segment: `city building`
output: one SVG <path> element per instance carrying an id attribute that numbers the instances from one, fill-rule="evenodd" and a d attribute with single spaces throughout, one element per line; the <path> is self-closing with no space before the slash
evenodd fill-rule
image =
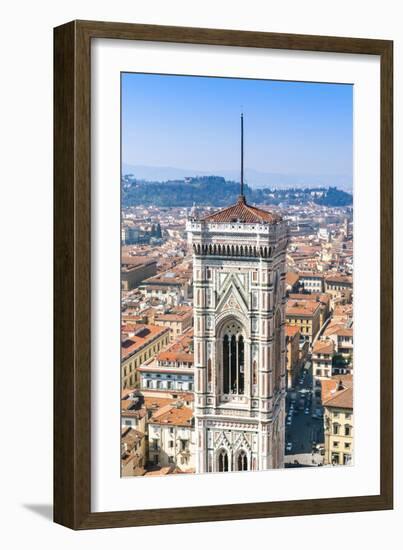
<path id="1" fill-rule="evenodd" d="M 192 326 L 193 322 L 193 308 L 190 306 L 179 306 L 154 316 L 154 323 L 159 326 L 169 327 L 170 331 L 170 337 L 171 341 L 176 339 Z"/>
<path id="2" fill-rule="evenodd" d="M 143 281 L 139 288 L 146 298 L 155 298 L 165 304 L 172 306 L 176 306 L 188 301 L 192 296 L 192 291 L 191 270 L 174 269 L 154 276 Z"/>
<path id="3" fill-rule="evenodd" d="M 140 308 L 145 303 L 142 301 L 140 301 L 140 307 L 126 307 L 121 315 L 121 321 L 123 325 L 144 324 L 155 324 L 155 317 L 159 312 L 156 308 L 150 307 Z"/>
<path id="4" fill-rule="evenodd" d="M 331 273 L 325 277 L 324 283 L 325 287 L 325 292 L 336 295 L 342 291 L 347 290 L 352 291 L 353 285 L 353 279 L 351 275 L 344 275 L 340 273 Z"/>
<path id="5" fill-rule="evenodd" d="M 123 325 L 122 330 L 121 357 L 121 381 L 122 389 L 135 388 L 139 386 L 139 374 L 138 367 L 161 351 L 169 342 L 169 328 L 149 325 L 134 324 L 136 325 Z"/>
<path id="6" fill-rule="evenodd" d="M 294 293 L 298 292 L 300 284 L 299 281 L 299 275 L 296 273 L 289 271 L 286 274 L 286 292 L 289 293 Z"/>
<path id="7" fill-rule="evenodd" d="M 324 463 L 330 465 L 347 465 L 352 464 L 353 456 L 353 430 L 354 426 L 353 419 L 353 379 L 351 375 L 336 376 L 329 380 L 322 381 L 322 402 L 324 409 L 324 424 L 325 450 Z"/>
<path id="8" fill-rule="evenodd" d="M 295 384 L 300 364 L 300 335 L 298 326 L 291 326 L 287 325 L 285 328 L 286 354 L 287 385 L 288 389 L 292 388 Z"/>
<path id="9" fill-rule="evenodd" d="M 124 223 L 122 224 L 121 237 L 122 245 L 128 245 L 133 244 L 139 242 L 140 238 L 140 231 L 138 227 Z"/>
<path id="10" fill-rule="evenodd" d="M 315 301 L 301 300 L 288 300 L 286 308 L 286 320 L 288 325 L 293 326 L 297 326 L 300 332 L 301 340 L 307 340 L 311 345 L 320 328 L 320 303 Z"/>
<path id="11" fill-rule="evenodd" d="M 122 428 L 131 427 L 145 434 L 146 431 L 146 411 L 144 405 L 144 396 L 137 390 L 122 390 L 121 407 L 121 422 Z"/>
<path id="12" fill-rule="evenodd" d="M 194 389 L 194 376 L 193 331 L 189 330 L 180 340 L 159 353 L 154 360 L 151 360 L 138 367 L 141 388 L 151 390 L 160 390 L 164 392 L 192 392 Z"/>
<path id="13" fill-rule="evenodd" d="M 313 374 L 314 380 L 319 380 L 331 378 L 332 374 L 332 363 L 334 352 L 334 342 L 329 339 L 327 340 L 317 340 L 314 345 L 312 351 L 312 364 Z"/>
<path id="14" fill-rule="evenodd" d="M 157 263 L 155 260 L 140 256 L 127 256 L 122 257 L 121 268 L 121 286 L 122 290 L 127 291 L 136 287 L 145 279 L 151 277 L 157 273 Z"/>
<path id="15" fill-rule="evenodd" d="M 121 434 L 121 472 L 122 476 L 132 476 L 143 475 L 145 472 L 144 465 L 145 467 L 145 434 L 133 428 L 127 427 L 122 427 Z"/>
<path id="16" fill-rule="evenodd" d="M 328 242 L 330 238 L 330 235 L 328 230 L 327 227 L 320 227 L 318 231 L 318 239 L 321 241 Z"/>
<path id="17" fill-rule="evenodd" d="M 329 317 L 330 313 L 330 296 L 325 293 L 311 293 L 307 294 L 291 293 L 288 296 L 289 300 L 305 301 L 318 302 L 320 305 L 320 320 L 319 324 L 321 328 Z"/>
<path id="18" fill-rule="evenodd" d="M 323 273 L 305 272 L 299 272 L 299 281 L 302 286 L 305 290 L 309 292 L 322 293 L 324 290 L 324 278 Z"/>
<path id="19" fill-rule="evenodd" d="M 345 322 L 331 322 L 326 328 L 323 335 L 324 337 L 333 341 L 334 345 L 334 351 L 335 355 L 339 356 L 345 361 L 345 367 L 339 367 L 343 370 L 333 372 L 333 374 L 345 374 L 349 372 L 345 369 L 352 369 L 353 355 L 353 328 L 351 322 L 343 323 Z M 339 363 L 343 365 L 343 362 Z"/>
<path id="20" fill-rule="evenodd" d="M 187 225 L 190 246 L 193 253 L 194 310 L 195 395 L 196 473 L 213 472 L 259 470 L 284 467 L 285 393 L 286 389 L 285 354 L 285 259 L 288 240 L 288 227 L 279 215 L 248 205 L 243 192 L 243 169 L 241 169 L 241 192 L 236 204 L 200 218 L 190 218 Z"/>
<path id="21" fill-rule="evenodd" d="M 159 467 L 175 466 L 183 472 L 191 473 L 195 471 L 195 434 L 193 412 L 189 407 L 185 406 L 180 399 L 157 409 L 148 421 L 149 438 L 148 461 L 151 465 Z"/>

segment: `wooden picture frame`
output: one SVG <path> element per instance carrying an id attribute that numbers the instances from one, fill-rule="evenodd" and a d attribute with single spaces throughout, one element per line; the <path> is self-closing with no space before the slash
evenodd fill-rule
<path id="1" fill-rule="evenodd" d="M 102 528 L 286 516 L 392 509 L 393 505 L 393 371 L 393 304 L 393 236 L 392 232 L 393 182 L 393 45 L 391 41 L 354 38 L 343 38 L 210 29 L 83 21 L 73 21 L 54 29 L 54 293 L 54 521 L 73 529 Z M 178 508 L 92 513 L 90 504 L 91 454 L 90 374 L 91 294 L 90 290 L 91 258 L 90 224 L 91 216 L 90 172 L 90 122 L 91 40 L 95 38 L 104 38 L 258 48 L 363 54 L 380 56 L 381 72 L 381 274 L 381 341 L 382 359 L 381 394 L 380 493 L 376 495 L 351 497 Z"/>

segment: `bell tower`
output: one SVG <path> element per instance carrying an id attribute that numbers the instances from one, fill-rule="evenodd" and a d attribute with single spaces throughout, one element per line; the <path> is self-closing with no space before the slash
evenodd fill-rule
<path id="1" fill-rule="evenodd" d="M 235 204 L 200 219 L 191 216 L 186 225 L 193 257 L 194 304 L 195 401 L 195 422 L 197 451 L 196 462 L 196 473 L 209 472 L 259 470 L 284 467 L 285 394 L 286 389 L 285 370 L 285 258 L 288 239 L 287 225 L 278 215 L 247 204 L 244 194 L 243 159 L 243 115 L 241 115 L 241 185 L 240 194 Z"/>

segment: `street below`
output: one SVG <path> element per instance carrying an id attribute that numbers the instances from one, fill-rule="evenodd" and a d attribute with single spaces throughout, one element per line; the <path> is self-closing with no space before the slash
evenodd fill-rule
<path id="1" fill-rule="evenodd" d="M 318 412 L 315 402 L 311 361 L 307 360 L 301 368 L 294 387 L 287 391 L 286 406 L 287 415 L 286 418 L 286 440 L 285 467 L 312 466 L 323 465 L 323 457 L 318 450 L 318 446 L 324 445 L 323 422 L 323 418 L 317 414 Z"/>

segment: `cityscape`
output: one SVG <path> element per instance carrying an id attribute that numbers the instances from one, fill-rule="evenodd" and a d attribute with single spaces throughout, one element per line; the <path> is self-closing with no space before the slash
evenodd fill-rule
<path id="1" fill-rule="evenodd" d="M 352 465 L 354 453 L 353 386 L 353 194 L 331 185 L 258 188 L 246 184 L 244 170 L 244 118 L 241 114 L 239 160 L 240 182 L 214 175 L 193 175 L 166 181 L 147 181 L 130 172 L 122 173 L 121 274 L 121 476 L 150 476 L 267 470 L 272 468 L 329 467 Z"/>

